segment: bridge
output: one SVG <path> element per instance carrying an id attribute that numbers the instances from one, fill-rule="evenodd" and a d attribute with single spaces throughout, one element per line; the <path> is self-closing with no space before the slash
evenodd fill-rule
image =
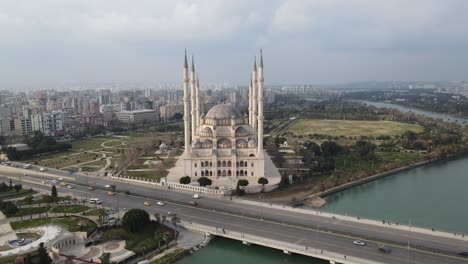
<path id="1" fill-rule="evenodd" d="M 10 178 L 36 190 L 50 193 L 50 184 L 41 182 L 63 177 L 65 182 L 74 185 L 74 189 L 59 188 L 59 194 L 69 194 L 76 197 L 93 198 L 100 198 L 106 206 L 124 209 L 131 208 L 139 208 L 147 210 L 151 215 L 155 213 L 165 214 L 169 211 L 177 214 L 182 220 L 183 226 L 209 234 L 239 240 L 240 243 L 265 246 L 277 249 L 287 253 L 301 254 L 328 260 L 332 262 L 343 263 L 468 263 L 468 259 L 460 256 L 456 252 L 468 249 L 468 237 L 433 230 L 386 223 L 358 218 L 331 214 L 310 210 L 299 209 L 278 205 L 252 202 L 239 199 L 231 200 L 227 197 L 216 197 L 202 196 L 196 208 L 188 203 L 192 200 L 190 193 L 166 189 L 161 187 L 115 180 L 103 177 L 93 177 L 81 174 L 70 176 L 65 172 L 50 170 L 45 173 L 38 172 L 36 168 L 28 170 L 0 165 L 0 180 L 6 181 Z M 116 196 L 107 196 L 106 184 L 114 184 L 116 188 Z M 164 206 L 143 206 L 144 201 L 161 201 L 167 202 Z M 380 245 L 393 249 L 390 254 L 379 253 L 378 249 Z M 367 246 L 355 246 L 353 240 L 361 240 L 366 242 Z M 87 189 L 90 184 L 96 188 L 93 192 Z"/>

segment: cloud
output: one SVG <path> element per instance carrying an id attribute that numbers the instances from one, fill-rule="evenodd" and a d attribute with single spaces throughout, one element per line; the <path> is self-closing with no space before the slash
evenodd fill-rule
<path id="1" fill-rule="evenodd" d="M 428 73 L 426 78 L 465 78 L 467 73 L 463 66 L 468 59 L 468 31 L 464 28 L 468 21 L 464 11 L 468 9 L 468 1 L 460 0 L 294 0 L 239 0 L 233 1 L 211 0 L 98 0 L 0 0 L 0 82 L 63 80 L 133 80 L 180 81 L 180 58 L 184 47 L 194 53 L 205 78 L 210 81 L 227 81 L 233 83 L 245 83 L 245 76 L 249 75 L 253 55 L 262 47 L 269 63 L 266 69 L 267 81 L 287 83 L 302 82 L 335 82 L 356 79 L 410 78 L 411 74 L 421 80 L 424 75 L 423 67 Z M 391 67 L 406 70 L 388 72 Z M 347 65 L 353 65 L 352 72 Z"/>

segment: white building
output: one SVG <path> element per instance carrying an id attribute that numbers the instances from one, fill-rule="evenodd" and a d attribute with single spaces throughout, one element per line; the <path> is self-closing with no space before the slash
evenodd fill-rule
<path id="1" fill-rule="evenodd" d="M 184 152 L 177 163 L 176 168 L 170 171 L 168 178 L 169 182 L 178 182 L 181 177 L 190 175 L 192 183 L 201 177 L 207 177 L 211 179 L 215 187 L 225 187 L 231 189 L 235 188 L 238 179 L 247 179 L 251 185 L 256 185 L 260 177 L 267 177 L 272 185 L 279 182 L 280 176 L 267 154 L 263 151 L 263 59 L 261 55 L 258 70 L 255 61 L 249 92 L 249 104 L 248 113 L 243 114 L 232 104 L 219 104 L 214 106 L 205 114 L 201 112 L 199 83 L 195 78 L 195 66 L 192 58 L 191 81 L 188 77 L 187 59 L 185 56 L 184 73 L 184 109 L 185 147 Z M 191 92 L 189 92 L 189 80 L 191 84 Z"/>
<path id="2" fill-rule="evenodd" d="M 127 111 L 117 112 L 116 115 L 117 120 L 123 123 L 128 124 L 137 124 L 135 125 L 151 124 L 155 123 L 159 121 L 159 111 L 147 109 L 142 109 L 144 110 Z"/>

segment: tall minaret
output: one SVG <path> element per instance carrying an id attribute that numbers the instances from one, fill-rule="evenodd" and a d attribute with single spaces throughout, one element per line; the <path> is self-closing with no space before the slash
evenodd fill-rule
<path id="1" fill-rule="evenodd" d="M 256 57 L 254 57 L 254 63 L 252 77 L 252 124 L 251 124 L 254 130 L 254 132 L 257 128 L 257 83 L 257 74 Z"/>
<path id="2" fill-rule="evenodd" d="M 191 125 L 191 140 L 193 141 L 195 140 L 196 122 L 196 108 L 195 110 L 196 104 L 196 99 L 195 94 L 196 96 L 196 77 L 195 72 L 194 59 L 192 55 L 191 77 Z"/>
<path id="3" fill-rule="evenodd" d="M 263 71 L 263 62 L 262 51 L 260 48 L 260 59 L 258 71 L 258 131 L 257 148 L 258 146 L 257 153 L 257 157 L 263 157 L 263 118 L 264 120 L 263 113 L 263 84 L 264 80 Z"/>
<path id="4" fill-rule="evenodd" d="M 185 50 L 184 64 L 183 77 L 184 85 L 183 83 L 184 95 L 183 99 L 184 105 L 184 142 L 185 146 L 184 147 L 184 155 L 189 155 L 190 149 L 190 125 L 189 104 L 189 92 L 188 87 L 189 83 L 188 72 L 188 67 L 186 51 Z"/>
<path id="5" fill-rule="evenodd" d="M 196 113 L 196 124 L 197 130 L 200 125 L 200 91 L 199 78 L 197 74 L 197 81 L 195 97 L 196 97 L 196 103 L 195 107 Z"/>
<path id="6" fill-rule="evenodd" d="M 248 95 L 249 102 L 248 109 L 249 125 L 252 125 L 252 116 L 253 118 L 252 113 L 252 79 L 251 77 L 250 82 L 249 88 Z"/>

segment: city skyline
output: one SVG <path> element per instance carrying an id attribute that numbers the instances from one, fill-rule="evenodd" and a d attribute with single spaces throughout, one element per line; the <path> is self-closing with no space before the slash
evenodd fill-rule
<path id="1" fill-rule="evenodd" d="M 4 58 L 0 62 L 0 85 L 4 88 L 23 86 L 91 83 L 181 83 L 179 59 L 186 48 L 203 70 L 199 79 L 204 83 L 228 83 L 234 85 L 247 85 L 249 80 L 248 71 L 251 67 L 252 54 L 263 48 L 271 66 L 265 69 L 267 85 L 304 83 L 319 84 L 364 81 L 410 81 L 466 80 L 468 64 L 468 34 L 462 27 L 467 22 L 463 15 L 465 1 L 396 1 L 390 2 L 361 0 L 357 1 L 242 1 L 230 2 L 202 1 L 140 2 L 136 5 L 126 1 L 107 1 L 93 2 L 73 1 L 64 5 L 56 1 L 24 2 L 5 1 L 0 4 L 0 33 L 3 37 L 0 54 Z"/>

